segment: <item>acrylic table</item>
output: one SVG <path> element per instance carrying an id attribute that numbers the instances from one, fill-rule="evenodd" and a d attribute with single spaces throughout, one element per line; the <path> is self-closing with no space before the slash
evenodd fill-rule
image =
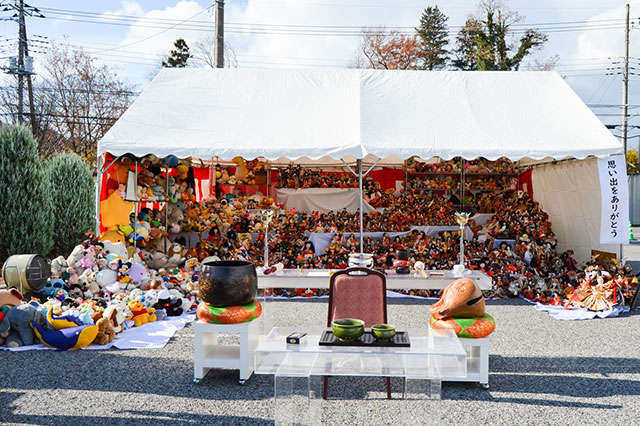
<path id="1" fill-rule="evenodd" d="M 466 352 L 453 331 L 424 329 L 408 330 L 411 347 L 325 346 L 318 345 L 323 329 L 303 330 L 275 326 L 256 348 L 254 355 L 254 374 L 274 374 L 274 415 L 276 424 L 321 424 L 332 419 L 323 419 L 323 405 L 342 404 L 344 401 L 322 401 L 321 396 L 324 376 L 367 376 L 401 378 L 401 390 L 393 400 L 380 399 L 377 404 L 395 404 L 397 413 L 395 423 L 414 424 L 440 423 L 440 395 L 442 378 L 466 377 Z M 286 344 L 286 337 L 295 331 L 304 331 L 308 333 L 306 341 L 299 345 Z M 375 423 L 376 412 L 370 412 L 371 423 Z M 367 423 L 367 419 L 358 418 L 360 422 Z M 385 388 L 381 380 L 381 391 Z"/>

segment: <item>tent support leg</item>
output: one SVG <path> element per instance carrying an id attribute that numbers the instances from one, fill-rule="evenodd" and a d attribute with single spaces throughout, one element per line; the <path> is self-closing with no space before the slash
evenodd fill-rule
<path id="1" fill-rule="evenodd" d="M 100 199 L 102 178 L 103 172 L 102 168 L 103 164 L 103 156 L 99 155 L 97 159 L 97 172 L 96 189 L 95 210 L 96 214 L 95 219 L 95 236 L 98 237 L 100 236 Z"/>
<path id="2" fill-rule="evenodd" d="M 362 164 L 362 159 L 358 159 L 357 161 L 359 184 L 359 211 L 360 245 L 360 253 L 363 254 L 363 193 L 362 195 L 363 189 L 363 184 L 362 179 L 363 181 Z"/>

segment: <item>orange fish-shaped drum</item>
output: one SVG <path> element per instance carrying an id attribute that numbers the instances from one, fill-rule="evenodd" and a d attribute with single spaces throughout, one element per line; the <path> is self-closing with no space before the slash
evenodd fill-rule
<path id="1" fill-rule="evenodd" d="M 482 292 L 475 282 L 467 278 L 461 278 L 450 283 L 444 290 L 441 299 L 430 307 L 430 311 L 433 318 L 440 319 L 447 317 L 466 318 L 481 316 L 485 313 L 485 302 Z"/>

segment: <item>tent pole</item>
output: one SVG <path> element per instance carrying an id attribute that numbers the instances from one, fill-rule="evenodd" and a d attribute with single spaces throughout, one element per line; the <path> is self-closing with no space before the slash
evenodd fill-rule
<path id="1" fill-rule="evenodd" d="M 138 205 L 137 183 L 138 177 L 138 162 L 136 159 L 135 164 L 135 180 L 136 188 L 135 192 L 134 213 L 133 225 L 134 233 L 134 249 L 137 249 L 137 231 L 136 227 L 137 223 Z"/>
<path id="2" fill-rule="evenodd" d="M 97 159 L 97 171 L 96 192 L 95 207 L 96 215 L 95 236 L 98 237 L 100 236 L 100 201 L 101 187 L 101 183 L 103 172 L 102 168 L 103 164 L 103 158 L 100 154 Z"/>
<path id="3" fill-rule="evenodd" d="M 359 199 L 359 213 L 360 235 L 360 253 L 363 254 L 363 184 L 362 180 L 363 176 L 362 169 L 362 159 L 357 159 L 358 174 L 359 180 L 359 190 L 360 194 Z"/>
<path id="4" fill-rule="evenodd" d="M 165 201 L 164 207 L 165 211 L 165 218 L 164 222 L 165 226 L 165 230 L 168 235 L 169 229 L 168 217 L 169 191 L 169 170 L 168 165 L 165 171 L 165 197 L 164 201 Z M 168 247 L 166 246 L 167 238 L 163 238 L 164 253 L 167 254 Z"/>

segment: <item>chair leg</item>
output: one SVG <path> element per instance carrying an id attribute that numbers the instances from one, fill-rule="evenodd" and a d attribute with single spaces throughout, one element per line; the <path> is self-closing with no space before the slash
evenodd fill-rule
<path id="1" fill-rule="evenodd" d="M 323 379 L 323 390 L 322 397 L 325 401 L 327 398 L 328 378 L 328 376 L 324 376 Z"/>
<path id="2" fill-rule="evenodd" d="M 391 399 L 391 382 L 390 377 L 386 377 L 387 396 L 387 399 Z"/>

